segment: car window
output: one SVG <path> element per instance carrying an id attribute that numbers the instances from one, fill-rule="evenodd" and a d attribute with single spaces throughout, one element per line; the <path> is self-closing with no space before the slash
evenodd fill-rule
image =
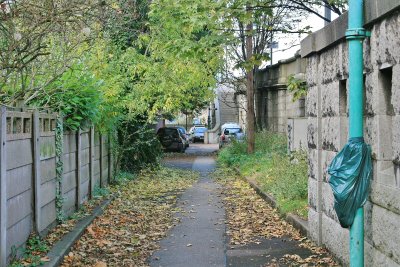
<path id="1" fill-rule="evenodd" d="M 242 131 L 242 129 L 240 128 L 227 128 L 224 130 L 224 134 L 230 134 L 228 135 L 232 134 L 241 133 Z"/>
<path id="2" fill-rule="evenodd" d="M 163 128 L 158 131 L 159 136 L 160 135 L 165 136 L 171 136 L 175 138 L 179 136 L 178 131 L 177 129 L 169 128 Z"/>
<path id="3" fill-rule="evenodd" d="M 197 126 L 194 130 L 194 132 L 199 133 L 203 133 L 207 131 L 207 128 L 201 127 L 202 128 L 197 128 Z"/>

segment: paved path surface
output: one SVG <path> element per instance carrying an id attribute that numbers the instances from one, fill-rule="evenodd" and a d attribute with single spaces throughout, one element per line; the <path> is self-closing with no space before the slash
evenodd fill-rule
<path id="1" fill-rule="evenodd" d="M 152 255 L 150 266 L 157 267 L 187 267 L 226 266 L 225 245 L 225 224 L 224 226 L 225 215 L 222 203 L 219 194 L 219 186 L 209 178 L 209 174 L 215 167 L 215 161 L 213 157 L 209 156 L 201 156 L 190 159 L 183 158 L 166 161 L 167 165 L 182 168 L 191 168 L 196 171 L 200 171 L 201 176 L 198 182 L 181 196 L 177 204 L 183 211 L 176 215 L 181 218 L 181 222 L 169 232 L 168 236 L 160 242 L 161 249 Z M 207 153 L 213 152 L 215 148 L 205 147 L 201 152 L 207 151 Z M 197 150 L 191 145 L 194 154 Z"/>
<path id="2" fill-rule="evenodd" d="M 191 143 L 189 147 L 186 149 L 185 153 L 191 155 L 199 155 L 197 156 L 209 154 L 211 153 L 215 153 L 219 148 L 218 149 L 218 144 L 209 144 L 195 143 Z"/>
<path id="3" fill-rule="evenodd" d="M 229 245 L 225 232 L 225 213 L 220 193 L 220 186 L 211 180 L 209 175 L 215 168 L 214 154 L 218 149 L 218 145 L 207 145 L 195 143 L 190 145 L 185 154 L 175 153 L 163 161 L 166 166 L 200 171 L 201 176 L 198 182 L 181 196 L 177 204 L 183 211 L 175 215 L 182 220 L 169 232 L 167 237 L 160 242 L 161 249 L 154 253 L 150 260 L 150 266 L 155 267 L 205 267 L 212 266 L 245 267 L 253 267 L 268 266 L 272 259 L 282 257 L 287 254 L 297 254 L 304 258 L 312 254 L 306 249 L 299 247 L 297 242 L 285 237 L 268 239 L 259 238 L 260 242 L 246 245 Z M 279 263 L 279 266 L 290 266 L 283 263 Z"/>

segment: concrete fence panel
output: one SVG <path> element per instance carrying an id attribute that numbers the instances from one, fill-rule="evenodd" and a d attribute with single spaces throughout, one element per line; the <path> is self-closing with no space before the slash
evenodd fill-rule
<path id="1" fill-rule="evenodd" d="M 37 111 L 9 110 L 5 107 L 1 107 L 0 118 L 0 267 L 5 267 L 10 260 L 12 254 L 24 245 L 32 232 L 44 234 L 57 224 L 57 188 L 61 185 L 62 213 L 68 217 L 83 203 L 91 198 L 96 187 L 108 184 L 111 178 L 111 158 L 109 139 L 99 133 L 96 133 L 94 127 L 76 132 L 65 132 L 63 136 L 62 156 L 57 158 L 56 151 L 56 137 L 55 130 L 57 122 L 57 115 Z M 57 176 L 57 165 L 58 161 L 62 161 L 63 171 L 59 182 Z"/>

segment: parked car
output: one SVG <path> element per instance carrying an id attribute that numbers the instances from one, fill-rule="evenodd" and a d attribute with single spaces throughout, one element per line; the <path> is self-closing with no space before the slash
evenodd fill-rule
<path id="1" fill-rule="evenodd" d="M 181 134 L 181 132 L 175 127 L 162 127 L 164 128 L 160 128 L 157 132 L 157 136 L 162 146 L 165 151 L 171 151 L 184 152 L 186 148 L 186 146 L 184 138 Z"/>
<path id="2" fill-rule="evenodd" d="M 219 146 L 220 148 L 229 143 L 234 139 L 238 141 L 243 141 L 245 136 L 243 130 L 239 124 L 235 123 L 226 123 L 221 126 L 221 132 L 219 138 Z"/>
<path id="3" fill-rule="evenodd" d="M 190 133 L 190 138 L 193 143 L 196 143 L 194 142 L 198 141 L 204 142 L 204 135 L 205 133 L 208 129 L 206 127 L 202 126 L 193 126 Z"/>
<path id="4" fill-rule="evenodd" d="M 186 131 L 186 129 L 182 126 L 177 126 L 172 128 L 177 128 L 180 132 L 181 136 L 183 137 L 185 142 L 185 146 L 186 148 L 189 147 L 190 140 L 190 136 L 189 135 Z"/>

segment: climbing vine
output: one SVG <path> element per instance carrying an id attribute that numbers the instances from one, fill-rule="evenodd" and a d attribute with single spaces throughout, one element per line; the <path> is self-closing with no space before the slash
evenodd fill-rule
<path id="1" fill-rule="evenodd" d="M 306 81 L 300 78 L 296 78 L 294 75 L 290 75 L 288 78 L 287 87 L 288 90 L 293 93 L 293 96 L 292 101 L 294 102 L 307 95 L 307 90 L 308 90 L 307 86 Z"/>
<path id="2" fill-rule="evenodd" d="M 63 163 L 62 157 L 63 155 L 63 137 L 64 133 L 63 126 L 63 119 L 61 115 L 57 119 L 55 133 L 56 158 L 56 204 L 57 220 L 58 222 L 62 222 L 65 218 L 65 216 L 62 209 L 63 204 L 62 187 Z"/>

